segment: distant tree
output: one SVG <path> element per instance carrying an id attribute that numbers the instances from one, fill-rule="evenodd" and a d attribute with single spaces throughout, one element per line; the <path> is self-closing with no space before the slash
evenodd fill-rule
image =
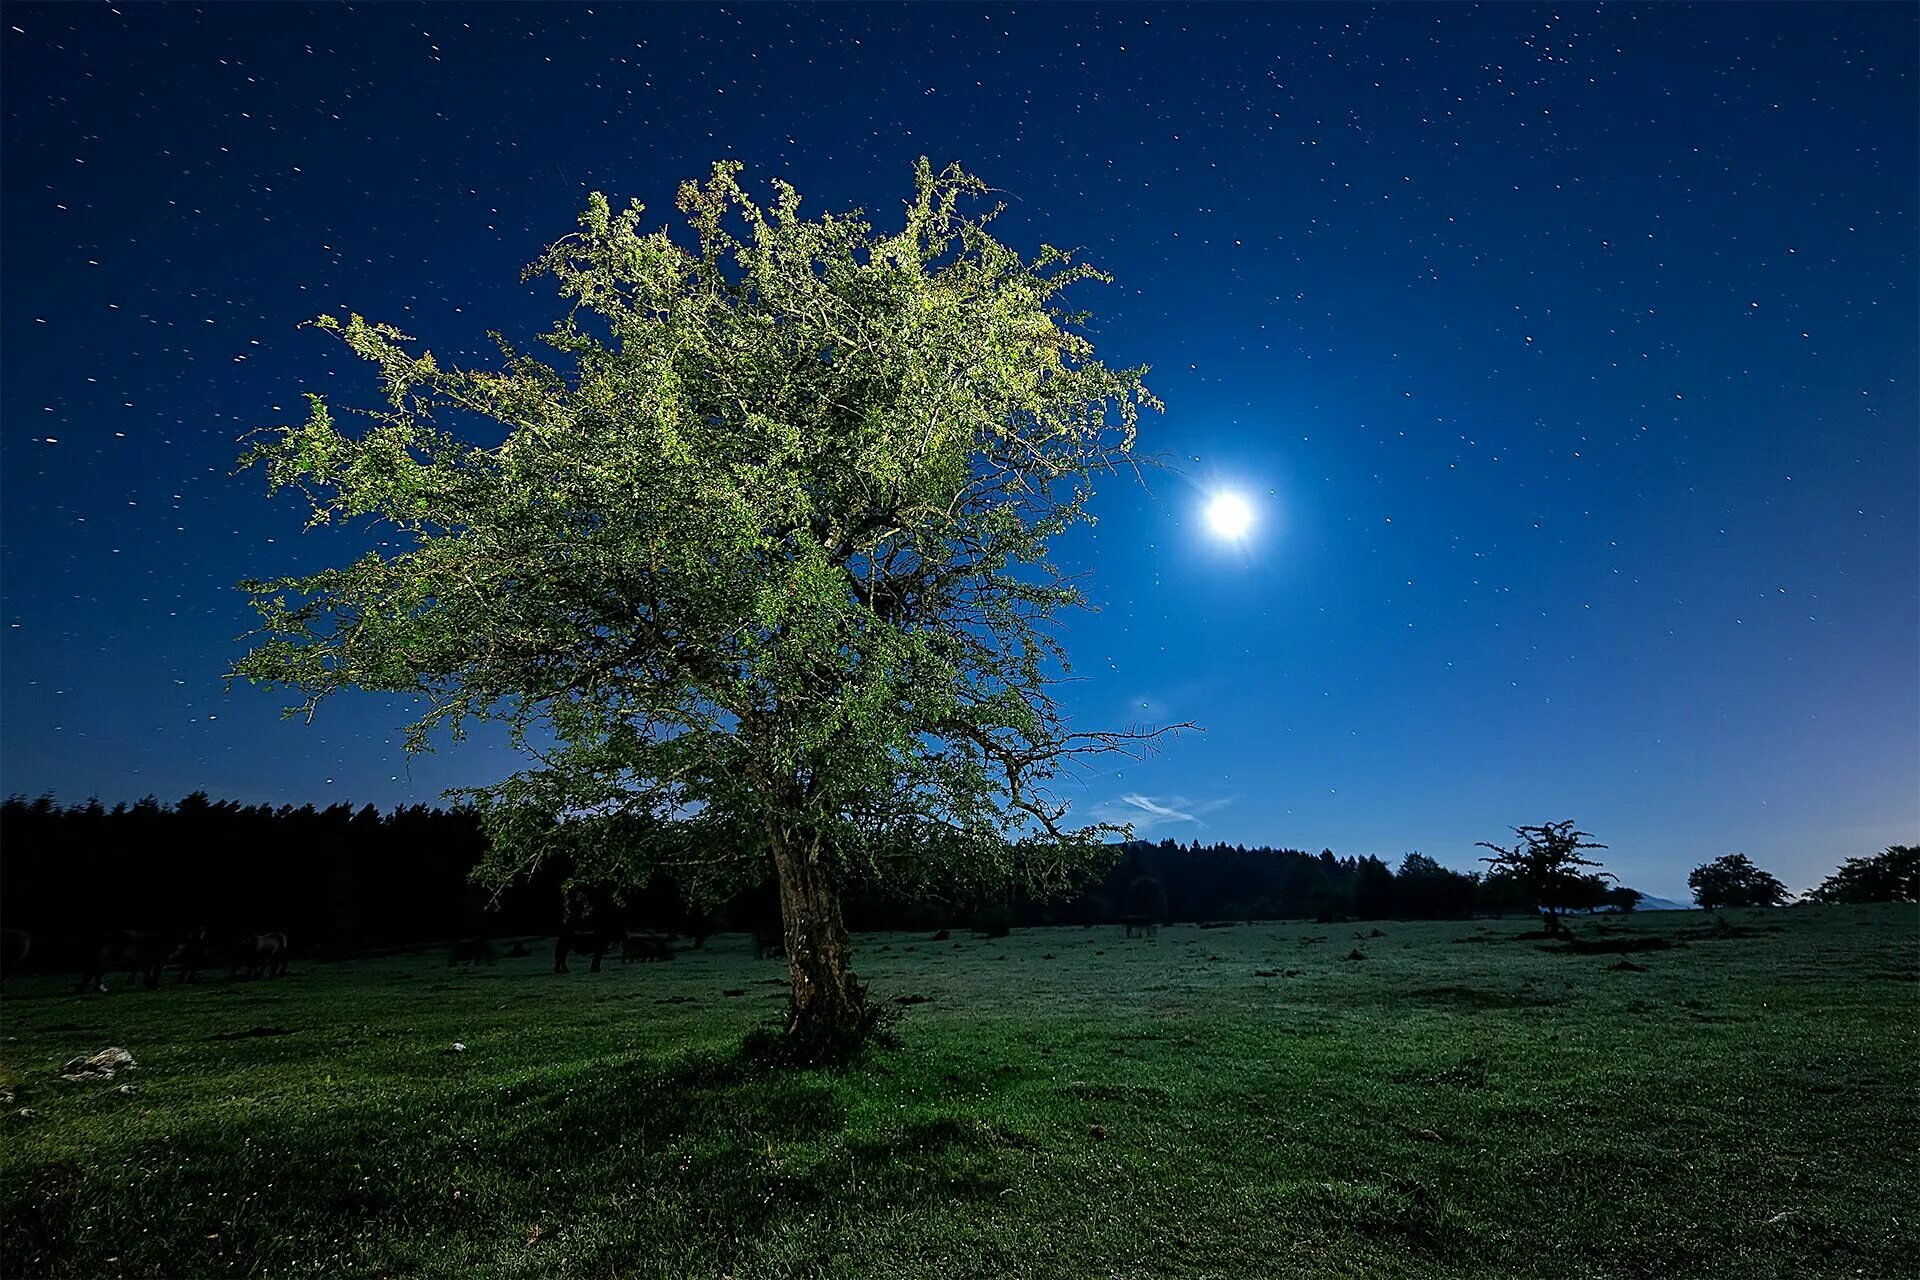
<path id="1" fill-rule="evenodd" d="M 1817 888 L 1807 894 L 1808 900 L 1829 903 L 1920 902 L 1920 845 L 1896 846 L 1876 854 L 1848 859 Z"/>
<path id="2" fill-rule="evenodd" d="M 1281 867 L 1274 897 L 1278 915 L 1283 918 L 1301 918 L 1313 915 L 1326 891 L 1329 872 L 1321 862 L 1310 856 L 1293 856 Z"/>
<path id="3" fill-rule="evenodd" d="M 1489 879 L 1502 878 L 1522 892 L 1540 910 L 1549 934 L 1563 931 L 1562 914 L 1595 899 L 1595 882 L 1614 878 L 1608 873 L 1590 873 L 1584 869 L 1601 865 L 1582 856 L 1583 851 L 1608 847 L 1590 840 L 1591 833 L 1575 830 L 1572 820 L 1535 826 L 1519 826 L 1512 829 L 1520 839 L 1512 848 L 1481 841 L 1477 846 L 1490 849 L 1494 855 L 1481 859 L 1491 865 Z"/>
<path id="4" fill-rule="evenodd" d="M 1610 885 L 1606 876 L 1587 874 L 1574 877 L 1567 883 L 1562 894 L 1560 904 L 1564 911 L 1582 911 L 1591 913 L 1610 905 L 1614 886 Z"/>
<path id="5" fill-rule="evenodd" d="M 1725 855 L 1695 868 L 1688 875 L 1688 884 L 1698 905 L 1710 910 L 1726 907 L 1769 907 L 1783 905 L 1790 895 L 1785 885 L 1774 876 L 1756 866 L 1742 852 Z"/>
<path id="6" fill-rule="evenodd" d="M 668 870 L 702 900 L 770 876 L 777 881 L 791 983 L 786 1049 L 795 1059 L 843 1056 L 872 1025 L 864 986 L 853 973 L 843 900 L 865 882 L 900 891 L 1009 884 L 1058 893 L 1111 856 L 1109 826 L 1072 826 L 1049 784 L 1073 758 L 1137 747 L 1153 733 L 1070 733 L 1054 691 L 1063 656 L 1057 625 L 1084 597 L 1048 551 L 1053 538 L 1085 520 L 1095 479 L 1133 466 L 1145 371 L 1103 365 L 1061 291 L 1101 273 L 1049 246 L 1028 260 L 990 234 L 995 211 L 969 211 L 985 185 L 955 167 L 937 172 L 922 160 L 900 230 L 878 234 L 860 214 L 802 219 L 798 192 L 781 182 L 764 208 L 739 185 L 732 161 L 679 191 L 691 243 L 594 194 L 578 225 L 529 271 L 555 277 L 572 310 L 546 338 L 560 358 L 551 364 L 505 346 L 498 368 L 452 368 L 386 325 L 324 317 L 315 323 L 378 367 L 386 397 L 365 431 L 345 432 L 318 396 L 305 423 L 265 438 L 246 459 L 310 500 L 313 524 L 383 521 L 390 541 L 337 569 L 245 586 L 264 626 L 235 675 L 295 691 L 297 715 L 346 689 L 406 694 L 426 706 L 406 735 L 410 750 L 482 720 L 500 721 L 534 763 L 501 783 L 471 790 L 493 839 L 482 875 L 498 885 L 562 856 L 584 877 L 645 881 Z M 645 840 L 609 840 L 602 820 L 615 814 L 655 820 Z"/>
<path id="7" fill-rule="evenodd" d="M 1367 856 L 1359 860 L 1355 868 L 1351 899 L 1353 916 L 1359 919 L 1378 919 L 1390 916 L 1394 913 L 1396 895 L 1394 877 L 1390 868 L 1377 857 Z"/>
<path id="8" fill-rule="evenodd" d="M 1604 904 L 1621 913 L 1631 913 L 1637 909 L 1644 897 L 1641 891 L 1625 886 L 1616 885 L 1607 889 Z"/>
<path id="9" fill-rule="evenodd" d="M 1480 877 L 1477 899 L 1478 909 L 1489 914 L 1503 916 L 1513 912 L 1532 912 L 1537 910 L 1538 904 L 1527 888 L 1510 875 L 1493 870 Z"/>
<path id="10" fill-rule="evenodd" d="M 1414 919 L 1463 918 L 1473 911 L 1479 891 L 1478 877 L 1446 868 L 1424 853 L 1412 852 L 1407 854 L 1394 878 L 1397 916 Z"/>

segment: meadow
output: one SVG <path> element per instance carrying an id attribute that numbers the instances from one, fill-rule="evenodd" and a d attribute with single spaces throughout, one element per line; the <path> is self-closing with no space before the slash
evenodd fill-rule
<path id="1" fill-rule="evenodd" d="M 297 958 L 288 978 L 143 988 L 123 978 L 107 996 L 74 997 L 54 975 L 12 980 L 1 1004 L 0 1272 L 8 1276 L 1301 1276 L 1780 1277 L 1909 1275 L 1920 1252 L 1919 917 L 1910 905 L 1729 912 L 1721 931 L 1701 912 L 1576 920 L 1579 950 L 1524 934 L 1526 921 L 1176 926 L 1133 940 L 1116 927 L 1022 930 L 1007 938 L 861 935 L 857 965 L 891 1015 L 888 1041 L 842 1072 L 775 1070 L 740 1055 L 743 1037 L 781 1012 L 786 970 L 731 934 L 665 961 L 553 975 L 550 953 L 456 968 L 442 951 L 331 964 Z M 61 1064 L 109 1045 L 137 1062 L 110 1080 L 61 1080 Z"/>

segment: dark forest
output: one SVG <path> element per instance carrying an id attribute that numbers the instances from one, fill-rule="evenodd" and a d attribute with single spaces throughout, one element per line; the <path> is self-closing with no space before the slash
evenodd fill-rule
<path id="1" fill-rule="evenodd" d="M 286 931 L 302 950 L 347 952 L 475 937 L 552 933 L 589 910 L 605 924 L 689 934 L 763 929 L 774 915 L 769 894 L 745 893 L 711 912 L 695 912 L 664 882 L 621 896 L 566 893 L 569 868 L 554 861 L 496 898 L 469 880 L 487 840 L 475 813 L 462 808 L 245 805 L 195 793 L 171 805 L 150 797 L 130 805 L 59 805 L 50 797 L 8 799 L 0 808 L 0 885 L 9 924 L 32 930 L 43 942 L 116 928 Z M 1059 901 L 910 901 L 868 892 L 849 899 L 850 924 L 860 930 L 1114 924 L 1130 917 L 1154 923 L 1296 919 L 1441 919 L 1530 908 L 1504 879 L 1454 871 L 1421 854 L 1408 854 L 1396 869 L 1378 857 L 1165 840 L 1119 844 L 1106 873 L 1083 894 Z M 1639 895 L 1595 880 L 1583 907 L 1631 906 Z"/>

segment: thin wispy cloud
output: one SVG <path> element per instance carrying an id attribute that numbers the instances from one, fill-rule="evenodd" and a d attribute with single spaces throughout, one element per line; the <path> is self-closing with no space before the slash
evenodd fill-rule
<path id="1" fill-rule="evenodd" d="M 1097 821 L 1115 823 L 1131 823 L 1136 836 L 1144 836 L 1151 831 L 1186 824 L 1199 828 L 1205 827 L 1204 815 L 1217 811 L 1232 802 L 1233 796 L 1195 802 L 1178 794 L 1158 797 L 1130 791 L 1096 806 L 1093 813 Z"/>

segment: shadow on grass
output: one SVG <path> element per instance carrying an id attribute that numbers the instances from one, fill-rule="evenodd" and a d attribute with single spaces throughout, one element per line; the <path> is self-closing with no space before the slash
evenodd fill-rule
<path id="1" fill-rule="evenodd" d="M 1473 1276 L 1514 1273 L 1495 1262 L 1505 1249 L 1444 1193 L 1413 1175 L 1382 1170 L 1354 1169 L 1343 1179 L 1295 1182 L 1280 1188 L 1266 1211 L 1287 1224 L 1286 1241 L 1291 1250 L 1303 1256 L 1340 1260 L 1333 1268 L 1303 1268 L 1303 1274 L 1371 1276 Z M 1291 1269 L 1256 1272 L 1263 1275 L 1295 1274 Z"/>
<path id="2" fill-rule="evenodd" d="M 530 1245 L 529 1226 L 542 1223 L 550 1249 L 570 1222 L 596 1225 L 569 1250 L 568 1269 L 617 1270 L 647 1256 L 669 1266 L 722 1269 L 798 1219 L 853 1216 L 927 1201 L 996 1197 L 1008 1188 L 1011 1157 L 1033 1145 L 1022 1134 L 962 1117 L 920 1115 L 887 1132 L 852 1134 L 834 1075 L 771 1068 L 744 1055 L 653 1062 L 569 1063 L 509 1082 L 423 1078 L 330 1107 L 306 1102 L 249 1113 L 217 1108 L 186 1129 L 102 1148 L 81 1158 L 14 1159 L 0 1183 L 0 1275 L 196 1275 L 404 1270 L 424 1253 L 476 1271 Z"/>
<path id="3" fill-rule="evenodd" d="M 1414 1178 L 1390 1174 L 1379 1181 L 1324 1183 L 1306 1197 L 1302 1207 L 1340 1232 L 1354 1232 L 1376 1238 L 1398 1238 L 1419 1251 L 1441 1257 L 1460 1254 L 1472 1237 L 1460 1224 L 1447 1201 Z"/>
<path id="4" fill-rule="evenodd" d="M 1411 990 L 1406 993 L 1407 999 L 1423 1003 L 1463 1009 L 1478 1010 L 1553 1007 L 1560 1002 L 1549 996 L 1528 991 L 1493 990 L 1460 986 L 1440 986 Z"/>
<path id="5" fill-rule="evenodd" d="M 1395 1083 L 1465 1089 L 1477 1089 L 1485 1087 L 1488 1082 L 1487 1062 L 1482 1055 L 1474 1054 L 1452 1061 L 1408 1067 L 1396 1072 L 1390 1077 Z"/>
<path id="6" fill-rule="evenodd" d="M 1564 954 L 1619 954 L 1671 949 L 1672 944 L 1667 938 L 1655 936 L 1637 936 L 1590 939 L 1569 935 L 1560 946 L 1542 947 L 1542 951 Z"/>

